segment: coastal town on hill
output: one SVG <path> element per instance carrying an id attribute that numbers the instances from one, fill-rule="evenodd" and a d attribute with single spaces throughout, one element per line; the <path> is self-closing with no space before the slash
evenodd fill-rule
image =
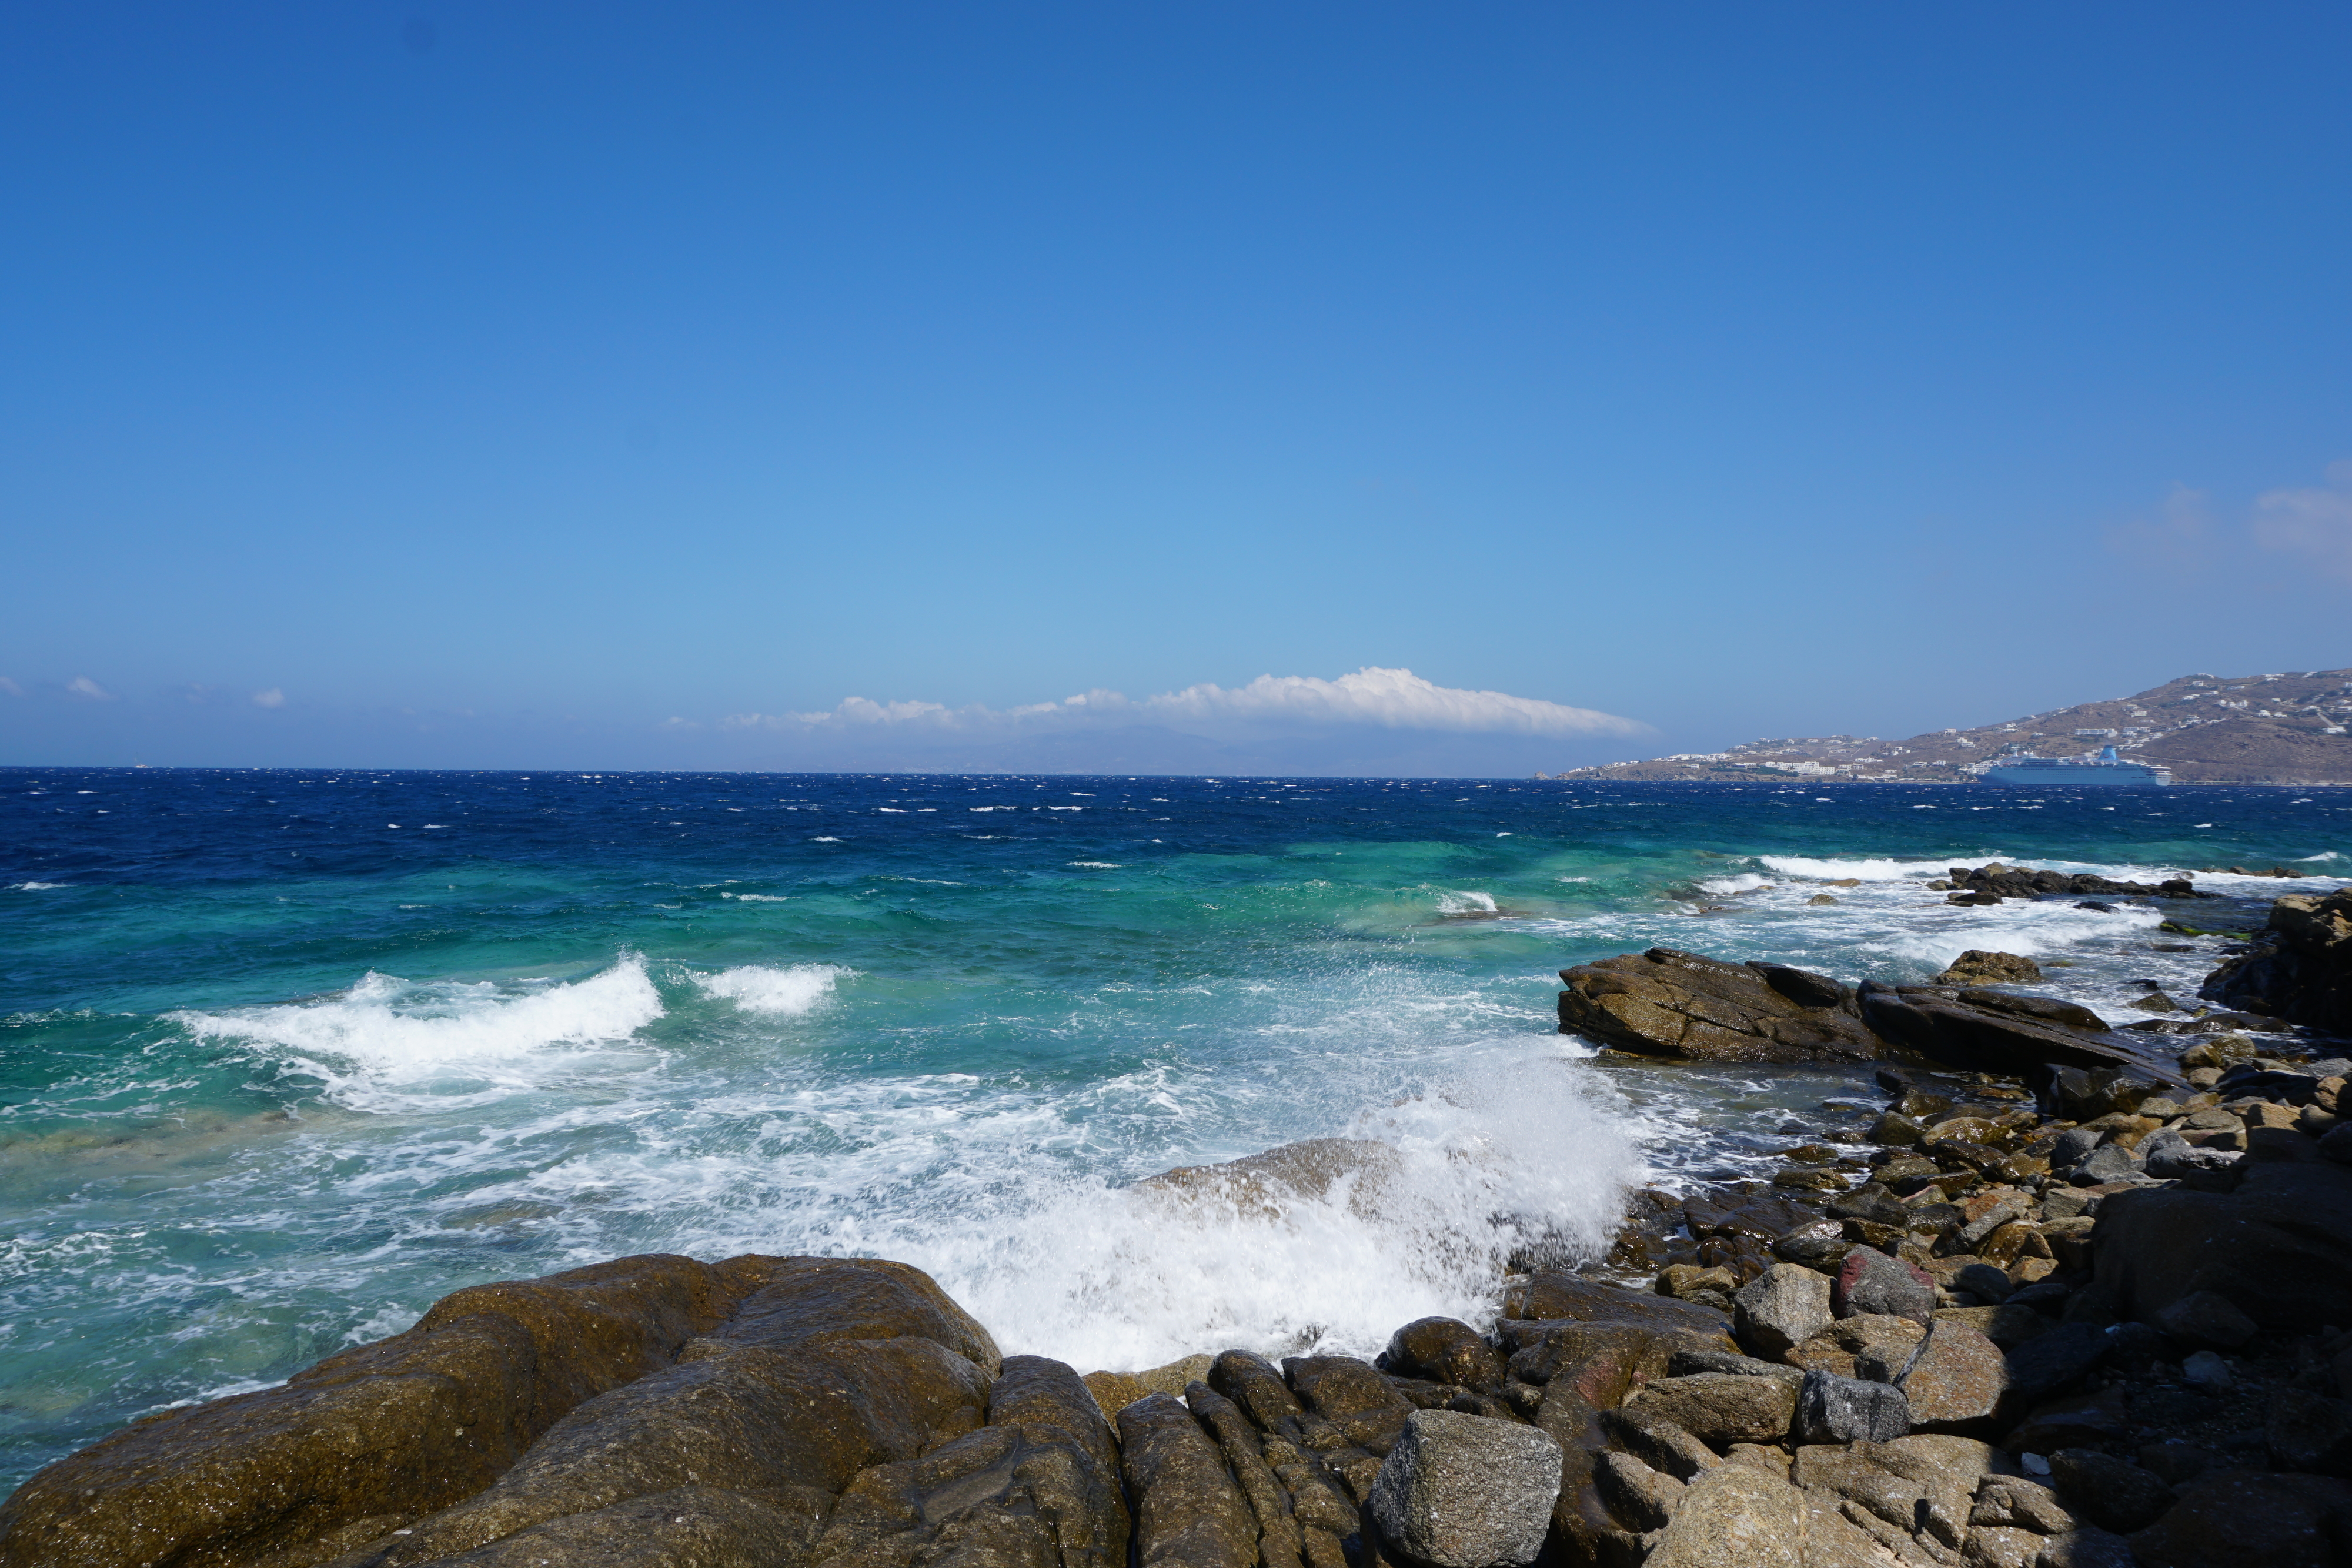
<path id="1" fill-rule="evenodd" d="M 2189 674 L 2130 697 L 2095 701 L 1972 728 L 1947 728 L 1896 741 L 1849 735 L 1753 740 L 1715 753 L 1687 754 L 1574 768 L 1538 779 L 1718 781 L 1752 778 L 1883 782 L 1970 782 L 2008 758 L 2084 756 L 2111 746 L 2130 760 L 2162 766 L 2181 784 L 2352 785 L 2352 668 L 2231 677 Z"/>

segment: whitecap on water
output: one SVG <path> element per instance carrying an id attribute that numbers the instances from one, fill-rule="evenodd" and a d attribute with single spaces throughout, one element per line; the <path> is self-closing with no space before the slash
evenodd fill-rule
<path id="1" fill-rule="evenodd" d="M 838 981 L 856 971 L 829 964 L 809 964 L 786 967 L 740 966 L 712 974 L 693 974 L 690 981 L 707 995 L 730 1000 L 745 1011 L 775 1016 L 797 1016 L 810 1012 L 831 996 Z"/>
<path id="2" fill-rule="evenodd" d="M 331 1097 L 366 1110 L 410 1103 L 418 1092 L 446 1106 L 452 1097 L 489 1098 L 539 1082 L 532 1061 L 556 1047 L 587 1048 L 625 1042 L 665 1011 L 641 957 L 627 954 L 607 970 L 573 982 L 415 982 L 371 971 L 348 991 L 323 1000 L 212 1012 L 180 1011 L 165 1018 L 200 1039 L 245 1041 L 287 1064 L 325 1079 Z"/>

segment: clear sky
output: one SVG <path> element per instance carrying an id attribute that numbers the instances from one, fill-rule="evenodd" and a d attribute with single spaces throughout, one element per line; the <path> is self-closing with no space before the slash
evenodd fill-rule
<path id="1" fill-rule="evenodd" d="M 0 8 L 0 126 L 6 164 L 0 329 L 0 761 L 627 767 L 958 765 L 1528 770 L 1798 733 L 1906 734 L 2137 690 L 2193 669 L 2234 674 L 2352 664 L 2352 8 L 2332 5 L 806 4 L 34 5 Z"/>

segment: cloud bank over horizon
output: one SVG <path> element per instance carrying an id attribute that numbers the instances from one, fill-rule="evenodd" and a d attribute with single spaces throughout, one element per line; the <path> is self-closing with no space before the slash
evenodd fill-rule
<path id="1" fill-rule="evenodd" d="M 1336 679 L 1263 674 L 1245 685 L 1229 689 L 1209 682 L 1134 701 L 1119 692 L 1097 688 L 1064 699 L 998 710 L 976 704 L 959 708 L 925 701 L 878 702 L 852 695 L 829 711 L 733 715 L 721 721 L 721 728 L 839 732 L 858 727 L 918 727 L 955 733 L 1145 722 L 1217 729 L 1267 726 L 1363 726 L 1465 734 L 1488 733 L 1552 737 L 1654 735 L 1653 727 L 1612 714 L 1496 692 L 1443 687 L 1402 668 L 1366 667 Z"/>
<path id="2" fill-rule="evenodd" d="M 1245 773 L 1504 776 L 1623 757 L 1650 748 L 1654 727 L 1616 714 L 1491 690 L 1444 686 L 1402 668 L 1368 666 L 1333 679 L 1265 674 L 1235 687 L 1205 682 L 1139 698 L 1099 687 L 1061 699 L 1004 707 L 850 695 L 827 711 L 738 712 L 709 721 L 677 715 L 659 723 L 585 726 L 517 714 L 361 708 L 301 700 L 273 685 L 237 702 L 210 685 L 124 702 L 86 678 L 46 688 L 52 717 L 105 716 L 102 731 L 84 728 L 85 744 L 61 747 L 57 760 L 139 760 L 236 766 L 592 767 L 698 770 L 1129 773 Z"/>
<path id="3" fill-rule="evenodd" d="M 1402 668 L 1367 666 L 1336 679 L 1265 674 L 1238 687 L 1202 683 L 1136 699 L 1116 690 L 1092 689 L 1063 699 L 1006 707 L 850 696 L 828 711 L 733 714 L 715 727 L 723 735 L 770 738 L 782 748 L 769 759 L 778 765 L 1026 771 L 1517 772 L 1549 764 L 1562 744 L 1655 735 L 1652 726 L 1609 713 L 1499 692 L 1442 686 Z"/>

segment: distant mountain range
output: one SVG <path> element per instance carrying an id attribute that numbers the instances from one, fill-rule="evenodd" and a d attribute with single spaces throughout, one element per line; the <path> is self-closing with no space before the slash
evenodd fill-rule
<path id="1" fill-rule="evenodd" d="M 2002 758 L 2025 753 L 2049 757 L 2086 755 L 2110 744 L 2133 759 L 2162 764 L 2179 783 L 2314 785 L 2352 782 L 2352 668 L 2234 677 L 2192 674 L 2128 698 L 2096 701 L 1977 728 L 1939 730 L 1895 742 L 1851 736 L 1754 740 L 1717 753 L 1683 755 L 1578 768 L 1540 778 L 1718 780 L 1757 777 L 1883 781 L 1966 782 Z"/>

